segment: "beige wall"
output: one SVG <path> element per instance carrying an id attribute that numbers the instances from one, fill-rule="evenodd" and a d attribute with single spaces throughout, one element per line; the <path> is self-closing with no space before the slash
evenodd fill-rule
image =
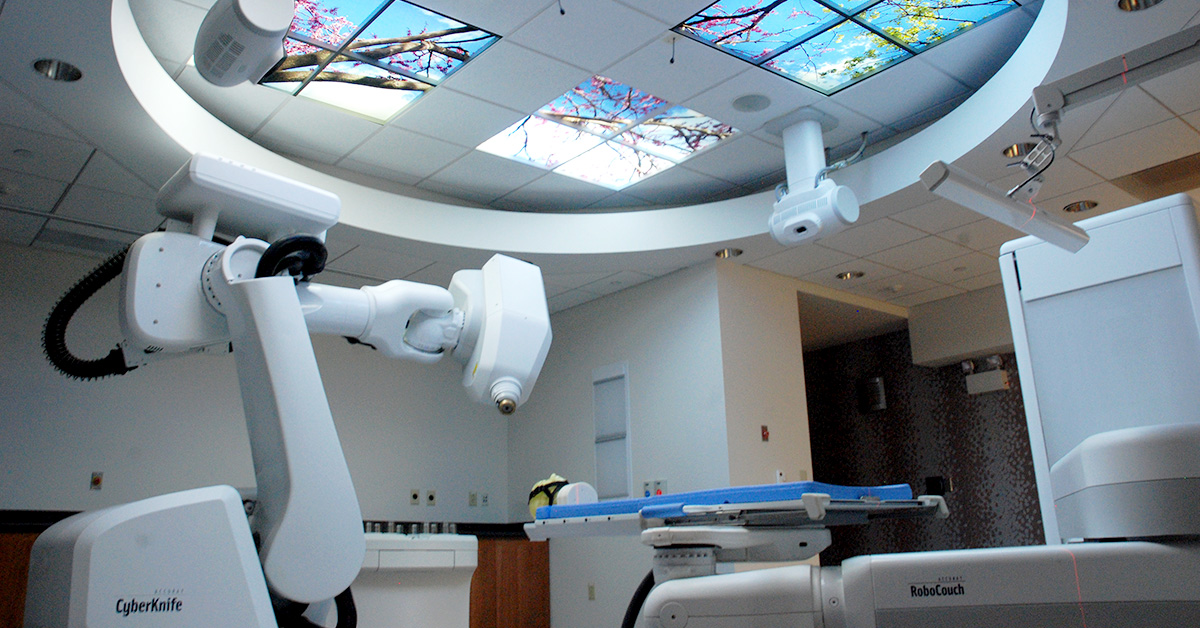
<path id="1" fill-rule="evenodd" d="M 909 311 L 909 326 L 913 363 L 922 366 L 943 366 L 970 358 L 1013 351 L 1013 344 L 1003 287 L 997 285 L 961 295 L 912 307 Z"/>
<path id="2" fill-rule="evenodd" d="M 729 472 L 731 485 L 748 485 L 776 482 L 776 471 L 783 471 L 786 482 L 812 479 L 812 465 L 798 307 L 797 280 L 758 269 L 727 262 L 717 263 L 722 360 L 724 373 L 726 426 L 729 451 Z M 765 424 L 769 429 L 769 442 L 762 441 L 761 429 Z"/>

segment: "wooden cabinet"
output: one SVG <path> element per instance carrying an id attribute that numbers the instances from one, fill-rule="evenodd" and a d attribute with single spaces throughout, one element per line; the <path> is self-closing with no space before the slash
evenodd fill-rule
<path id="1" fill-rule="evenodd" d="M 533 542 L 523 539 L 480 538 L 478 546 L 478 564 L 472 580 L 471 591 L 470 628 L 550 628 L 549 578 L 549 544 L 545 542 Z"/>
<path id="2" fill-rule="evenodd" d="M 478 546 L 478 565 L 472 579 L 470 609 L 470 628 L 550 628 L 548 542 L 536 543 L 517 538 L 480 538 Z M 1 533 L 0 538 L 0 627 L 22 626 L 30 551 L 38 533 Z"/>
<path id="3" fill-rule="evenodd" d="M 0 627 L 17 627 L 22 625 L 31 547 L 39 534 L 35 533 L 1 533 L 0 538 Z"/>

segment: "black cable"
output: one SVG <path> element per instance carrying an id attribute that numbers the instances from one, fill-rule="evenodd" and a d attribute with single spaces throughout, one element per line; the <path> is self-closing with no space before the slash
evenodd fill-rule
<path id="1" fill-rule="evenodd" d="M 276 622 L 280 628 L 324 628 L 320 625 L 315 623 L 303 616 L 309 605 L 280 598 L 274 599 Z M 336 628 L 354 628 L 357 624 L 357 611 L 351 590 L 349 587 L 334 598 L 337 615 Z"/>
<path id="2" fill-rule="evenodd" d="M 634 593 L 624 616 L 621 626 L 623 628 L 634 628 L 636 622 L 644 604 L 655 584 L 654 573 L 652 569 L 643 579 Z"/>
<path id="3" fill-rule="evenodd" d="M 71 353 L 66 343 L 66 331 L 70 321 L 82 305 L 110 281 L 120 275 L 128 251 L 127 247 L 111 257 L 74 285 L 55 305 L 48 316 L 43 329 L 42 342 L 46 356 L 53 366 L 65 375 L 83 380 L 89 380 L 127 373 L 135 368 L 126 365 L 123 352 L 119 345 L 101 359 L 88 359 L 80 358 Z"/>
<path id="4" fill-rule="evenodd" d="M 285 272 L 300 281 L 306 281 L 323 270 L 327 257 L 327 250 L 323 242 L 314 236 L 298 235 L 283 238 L 271 244 L 263 254 L 256 268 L 256 278 L 272 277 Z"/>

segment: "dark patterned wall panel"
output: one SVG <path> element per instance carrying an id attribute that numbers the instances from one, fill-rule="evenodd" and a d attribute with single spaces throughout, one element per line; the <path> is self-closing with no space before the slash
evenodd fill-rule
<path id="1" fill-rule="evenodd" d="M 1030 449 L 1014 355 L 1002 355 L 1012 389 L 968 396 L 963 372 L 958 364 L 937 369 L 912 365 L 907 330 L 804 354 L 805 372 L 815 480 L 850 485 L 909 483 L 917 494 L 926 491 L 925 478 L 938 475 L 950 479 L 954 490 L 945 496 L 952 516 L 945 520 L 880 521 L 864 526 L 833 528 L 834 545 L 821 554 L 822 565 L 834 565 L 851 556 L 882 553 L 1043 544 Z M 859 395 L 860 381 L 875 376 L 883 376 L 887 408 L 881 411 L 860 410 Z"/>

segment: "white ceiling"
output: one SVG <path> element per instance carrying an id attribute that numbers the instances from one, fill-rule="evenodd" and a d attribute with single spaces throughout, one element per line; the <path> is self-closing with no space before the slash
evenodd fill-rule
<path id="1" fill-rule="evenodd" d="M 763 125 L 800 107 L 813 106 L 840 121 L 825 139 L 834 156 L 851 151 L 861 131 L 870 131 L 876 152 L 957 105 L 1004 61 L 1033 16 L 1021 9 L 828 98 L 682 37 L 676 43 L 676 64 L 670 64 L 670 27 L 709 3 L 705 0 L 564 1 L 567 16 L 559 15 L 556 1 L 526 0 L 498 3 L 446 0 L 424 3 L 436 10 L 505 36 L 493 48 L 386 126 L 342 113 L 326 121 L 329 107 L 254 85 L 222 90 L 208 86 L 185 63 L 193 34 L 210 1 L 142 0 L 133 3 L 143 34 L 163 65 L 194 98 L 232 127 L 277 152 L 341 177 L 408 196 L 525 212 L 627 210 L 743 195 L 783 179 L 782 142 Z M 156 155 L 141 116 L 119 111 L 94 113 L 106 132 L 79 124 L 70 112 L 108 86 L 86 81 L 100 51 L 42 49 L 36 38 L 53 41 L 55 30 L 72 20 L 104 22 L 110 0 L 41 3 L 34 0 L 0 2 L 0 47 L 8 61 L 0 70 L 0 238 L 7 242 L 82 252 L 108 250 L 160 225 L 152 204 L 155 191 L 178 165 L 157 163 L 137 155 Z M 816 243 L 786 250 L 761 234 L 718 242 L 745 250 L 736 261 L 904 308 L 1000 283 L 995 258 L 1000 244 L 1021 234 L 910 187 L 866 205 L 855 227 Z M 604 74 L 732 123 L 744 132 L 738 139 L 617 194 L 472 150 L 474 145 L 596 72 Z M 1194 65 L 1069 112 L 1062 125 L 1064 140 L 1038 204 L 1049 211 L 1085 197 L 1101 203 L 1093 216 L 1138 202 L 1110 181 L 1200 151 L 1200 65 Z M 338 226 L 329 234 L 330 270 L 321 279 L 349 286 L 400 278 L 446 285 L 454 269 L 480 265 L 491 252 L 439 246 L 404 247 L 389 236 Z M 569 256 L 541 257 L 552 309 L 558 311 L 710 258 L 713 249 L 666 250 L 605 257 L 600 263 L 574 264 Z M 1200 6 L 1192 0 L 1167 0 L 1133 19 L 1116 11 L 1108 0 L 1071 0 L 1066 50 L 1056 62 L 1059 73 L 1079 70 L 1111 56 L 1112 32 L 1145 30 L 1161 37 L 1200 22 Z M 956 163 L 1001 187 L 1019 182 L 1000 150 L 1028 136 L 1027 110 Z M 29 68 L 34 57 L 61 55 L 84 69 L 85 81 L 63 87 L 60 98 L 47 98 Z M 746 93 L 768 94 L 773 105 L 761 113 L 734 111 L 731 100 Z M 864 272 L 861 279 L 840 281 L 835 274 L 850 269 Z M 971 58 L 971 48 L 990 53 Z M 1090 41 L 1101 49 L 1088 55 Z"/>

